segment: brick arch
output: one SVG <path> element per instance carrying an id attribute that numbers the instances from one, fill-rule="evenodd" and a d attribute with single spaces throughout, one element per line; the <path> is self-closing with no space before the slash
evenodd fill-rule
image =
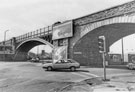
<path id="1" fill-rule="evenodd" d="M 102 60 L 101 56 L 98 51 L 98 36 L 104 35 L 106 37 L 107 45 L 107 51 L 109 51 L 109 47 L 114 43 L 123 37 L 130 35 L 135 33 L 135 23 L 112 23 L 114 24 L 105 25 L 94 29 L 90 31 L 79 39 L 75 44 L 73 47 L 73 53 L 76 52 L 82 52 L 79 54 L 73 54 L 74 56 L 72 57 L 83 65 L 89 65 L 98 66 L 98 65 L 102 66 Z"/>
<path id="2" fill-rule="evenodd" d="M 22 42 L 17 46 L 16 50 L 20 48 L 18 47 L 20 47 L 24 44 L 31 41 L 36 41 L 40 42 L 44 44 L 46 44 L 53 48 L 54 46 L 49 42 L 43 39 L 39 38 L 30 38 L 32 39 L 28 39 Z"/>
<path id="3" fill-rule="evenodd" d="M 115 18 L 110 18 L 105 20 L 99 21 L 92 23 L 86 25 L 81 27 L 81 31 L 79 32 L 82 34 L 80 34 L 82 38 L 84 36 L 91 31 L 95 29 L 103 26 L 112 24 L 125 23 L 135 23 L 135 16 L 133 15 L 122 15 L 124 16 L 113 17 Z"/>
<path id="4" fill-rule="evenodd" d="M 135 17 L 133 13 L 132 15 L 130 14 L 126 15 L 123 15 L 111 18 L 106 19 L 104 20 L 93 22 L 91 22 L 87 24 L 78 26 L 76 25 L 74 29 L 76 30 L 74 31 L 76 31 L 74 35 L 76 36 L 76 38 L 72 38 L 71 45 L 72 48 L 76 43 L 77 42 L 82 38 L 84 38 L 82 37 L 88 34 L 88 33 L 98 28 L 109 25 L 114 24 L 122 24 L 129 23 L 130 24 L 135 23 Z"/>
<path id="5" fill-rule="evenodd" d="M 15 51 L 14 60 L 25 60 L 26 58 L 26 56 L 29 50 L 36 46 L 46 44 L 53 48 L 55 47 L 52 45 L 52 44 L 45 40 L 40 38 L 31 38 L 33 39 L 28 39 L 20 43 L 17 47 Z M 24 57 L 23 58 L 23 56 L 24 56 Z"/>

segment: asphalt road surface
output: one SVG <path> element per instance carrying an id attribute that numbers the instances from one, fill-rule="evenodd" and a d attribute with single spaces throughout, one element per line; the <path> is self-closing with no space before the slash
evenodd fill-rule
<path id="1" fill-rule="evenodd" d="M 72 72 L 69 70 L 63 70 L 51 71 L 47 71 L 40 66 L 42 65 L 38 63 L 24 62 L 0 62 L 0 92 L 54 92 L 63 89 L 68 86 L 81 81 L 86 80 L 84 79 L 98 78 L 101 76 L 103 76 L 103 72 L 100 71 L 103 71 L 99 68 L 95 68 L 91 69 L 85 68 L 78 69 L 77 71 L 73 72 Z M 112 70 L 108 70 L 107 73 L 109 76 L 114 75 L 122 73 L 122 74 L 130 72 L 128 71 L 130 70 L 115 70 L 115 68 L 112 72 Z M 135 71 L 130 71 L 132 72 L 134 72 Z M 107 77 L 109 77 L 108 75 Z"/>
<path id="2" fill-rule="evenodd" d="M 74 82 L 78 82 L 85 79 L 90 78 L 97 77 L 99 77 L 93 74 L 90 74 L 89 71 L 85 70 L 77 70 L 76 72 L 72 72 L 69 70 L 63 70 L 51 71 L 47 71 L 43 69 L 42 68 L 39 64 L 35 63 L 27 62 L 0 62 L 0 92 L 53 92 L 54 90 L 58 90 L 67 86 L 74 83 Z"/>

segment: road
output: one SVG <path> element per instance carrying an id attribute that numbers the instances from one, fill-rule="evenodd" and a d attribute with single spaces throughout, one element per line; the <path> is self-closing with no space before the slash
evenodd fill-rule
<path id="1" fill-rule="evenodd" d="M 103 72 L 99 72 L 102 71 L 100 68 L 90 69 L 90 70 L 85 68 L 81 68 L 78 70 L 74 72 L 70 72 L 70 70 L 66 70 L 48 71 L 44 70 L 39 63 L 23 62 L 0 62 L 0 92 L 53 92 L 61 89 L 64 88 L 69 85 L 82 81 L 86 79 L 89 79 L 103 76 Z M 108 70 L 108 72 L 109 76 L 106 77 L 109 77 L 111 75 L 123 73 L 129 73 L 129 70 L 115 70 L 115 68 L 112 72 L 112 70 Z"/>
<path id="2" fill-rule="evenodd" d="M 75 72 L 70 72 L 70 70 L 66 70 L 52 71 L 47 71 L 43 69 L 42 68 L 42 67 L 35 63 L 27 62 L 0 62 L 0 92 L 50 92 L 56 89 L 56 90 L 66 86 L 75 82 L 78 82 L 84 79 L 95 77 L 97 77 L 97 76 L 93 74 L 89 74 L 89 71 L 83 70 L 79 70 Z"/>

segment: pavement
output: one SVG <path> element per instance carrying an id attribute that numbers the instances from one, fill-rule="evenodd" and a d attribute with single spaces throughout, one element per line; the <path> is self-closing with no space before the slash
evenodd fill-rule
<path id="1" fill-rule="evenodd" d="M 121 71 L 121 73 L 118 73 L 117 70 L 119 69 L 114 69 L 114 67 L 112 68 L 107 68 L 108 74 L 107 72 L 106 78 L 107 76 L 106 81 L 104 81 L 104 77 L 103 74 L 101 74 L 100 75 L 99 73 L 100 77 L 90 78 L 92 79 L 87 79 L 83 81 L 76 83 L 73 85 L 71 85 L 63 90 L 57 92 L 135 92 L 135 70 L 127 70 L 126 68 Z M 89 71 L 93 74 L 99 75 L 98 74 L 99 72 L 100 71 L 100 73 L 101 73 L 101 70 L 104 70 L 100 68 L 94 68 L 84 67 L 83 66 L 84 70 L 88 70 Z M 113 71 L 115 72 L 114 74 L 110 74 L 109 71 Z M 127 72 L 124 72 L 125 71 Z"/>
<path id="2" fill-rule="evenodd" d="M 104 75 L 103 68 L 93 68 L 85 66 L 81 66 L 81 70 L 82 69 L 86 71 L 88 71 L 92 74 L 91 75 L 95 76 L 95 78 L 86 79 L 82 81 L 78 82 L 75 83 L 67 86 L 63 88 L 62 88 L 58 91 L 56 92 L 135 92 L 135 70 L 128 70 L 125 65 L 116 66 L 114 65 L 112 66 L 108 66 L 106 69 L 106 80 L 104 80 L 104 76 L 102 75 Z M 114 71 L 114 74 L 110 73 L 110 71 Z M 118 70 L 121 70 L 121 72 L 118 72 Z M 55 90 L 51 91 L 53 92 Z M 40 64 L 39 65 L 40 67 Z"/>
<path id="3" fill-rule="evenodd" d="M 60 89 L 61 90 L 57 90 L 57 92 L 135 92 L 135 70 L 128 70 L 125 65 L 119 65 L 121 66 L 116 65 L 118 66 L 112 65 L 114 66 L 108 66 L 106 69 L 106 81 L 104 81 L 104 75 L 103 68 L 96 68 L 84 66 L 81 66 L 81 69 L 87 71 L 88 71 L 92 74 L 91 75 L 95 76 L 95 78 L 86 79 L 79 82 L 74 82 L 76 83 L 72 84 Z M 117 72 L 120 70 L 121 70 L 121 72 Z M 115 73 L 110 73 L 112 71 Z M 54 89 L 52 92 L 55 91 Z M 38 64 L 39 66 L 41 65 L 39 64 Z"/>

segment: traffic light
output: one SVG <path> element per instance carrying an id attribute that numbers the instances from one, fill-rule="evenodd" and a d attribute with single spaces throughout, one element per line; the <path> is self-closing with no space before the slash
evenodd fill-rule
<path id="1" fill-rule="evenodd" d="M 98 38 L 98 42 L 99 52 L 102 53 L 106 51 L 105 42 L 105 37 L 103 36 L 99 36 Z"/>

